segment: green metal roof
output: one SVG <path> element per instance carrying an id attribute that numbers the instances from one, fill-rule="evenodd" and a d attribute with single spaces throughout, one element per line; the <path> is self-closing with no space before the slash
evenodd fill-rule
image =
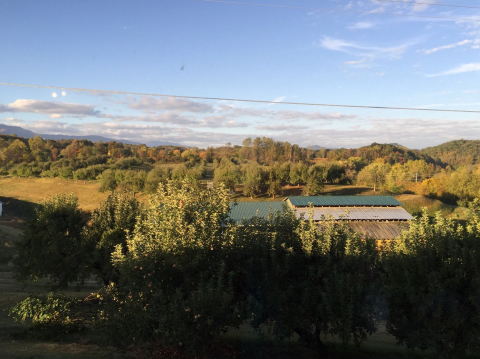
<path id="1" fill-rule="evenodd" d="M 293 196 L 287 198 L 293 206 L 298 207 L 309 206 L 310 202 L 314 206 L 399 206 L 402 204 L 391 196 Z"/>
<path id="2" fill-rule="evenodd" d="M 282 200 L 277 202 L 237 202 L 237 204 L 231 203 L 230 206 L 230 218 L 236 222 L 240 222 L 244 219 L 250 219 L 256 216 L 266 218 L 270 212 L 276 212 L 274 211 L 282 212 L 284 203 Z"/>

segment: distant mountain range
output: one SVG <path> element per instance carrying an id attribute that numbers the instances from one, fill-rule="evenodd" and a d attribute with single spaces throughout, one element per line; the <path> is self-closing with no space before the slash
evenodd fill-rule
<path id="1" fill-rule="evenodd" d="M 45 139 L 57 140 L 66 139 L 83 139 L 88 140 L 94 142 L 100 141 L 107 142 L 113 141 L 136 145 L 143 143 L 137 142 L 132 141 L 124 139 L 114 139 L 96 135 L 78 136 L 61 135 L 43 134 L 38 134 L 31 131 L 18 126 L 11 126 L 3 124 L 0 124 L 0 134 L 8 135 L 15 134 L 20 137 L 28 138 L 32 138 L 37 135 Z M 188 147 L 180 144 L 171 142 L 163 141 L 152 141 L 145 143 L 148 147 L 165 146 L 175 146 Z"/>

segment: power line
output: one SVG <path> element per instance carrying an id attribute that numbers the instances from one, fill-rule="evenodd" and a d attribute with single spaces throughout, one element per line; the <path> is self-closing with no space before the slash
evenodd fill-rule
<path id="1" fill-rule="evenodd" d="M 303 7 L 283 5 L 262 4 L 258 3 L 248 3 L 231 1 L 217 0 L 192 0 L 195 1 L 226 4 L 239 5 L 243 5 L 261 7 L 279 8 L 290 9 L 304 10 L 315 11 L 328 12 L 351 13 L 361 14 L 394 16 L 407 17 L 425 18 L 432 19 L 436 19 L 458 21 L 463 21 L 480 22 L 480 19 L 470 18 L 460 18 L 452 17 L 434 16 L 424 15 L 391 13 L 377 12 L 358 11 L 352 10 L 343 10 L 335 9 L 319 8 Z"/>
<path id="2" fill-rule="evenodd" d="M 380 2 L 401 3 L 419 5 L 439 6 L 446 7 L 464 8 L 473 9 L 480 9 L 480 7 L 476 6 L 457 5 L 436 3 L 422 2 L 409 1 L 397 0 L 375 0 L 379 2 Z"/>
<path id="3" fill-rule="evenodd" d="M 386 110 L 402 110 L 417 111 L 440 112 L 469 113 L 475 113 L 480 114 L 480 111 L 470 110 L 437 109 L 423 108 L 396 107 L 386 106 L 347 105 L 339 104 L 310 103 L 294 102 L 283 102 L 263 100 L 244 99 L 232 98 L 211 97 L 178 95 L 164 94 L 146 93 L 122 91 L 76 88 L 56 86 L 49 86 L 25 84 L 7 83 L 0 83 L 0 85 L 49 89 L 56 89 L 73 91 L 92 92 L 113 94 L 142 96 L 163 97 L 187 99 L 224 101 L 241 102 L 253 103 L 274 104 L 305 106 L 332 107 L 347 108 L 377 109 Z"/>

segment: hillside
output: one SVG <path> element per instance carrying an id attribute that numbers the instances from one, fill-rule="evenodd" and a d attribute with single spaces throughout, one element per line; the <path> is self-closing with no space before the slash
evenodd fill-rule
<path id="1" fill-rule="evenodd" d="M 102 141 L 103 142 L 109 142 L 113 141 L 120 142 L 128 144 L 138 145 L 142 143 L 136 142 L 124 139 L 114 139 L 106 137 L 99 135 L 87 135 L 75 136 L 59 134 L 38 134 L 18 126 L 11 126 L 3 124 L 0 124 L 0 134 L 7 135 L 15 134 L 20 137 L 27 138 L 32 138 L 38 135 L 43 139 L 60 140 L 88 140 L 94 142 Z M 147 146 L 183 146 L 179 144 L 171 142 L 163 141 L 151 141 L 146 143 Z"/>
<path id="2" fill-rule="evenodd" d="M 426 148 L 421 150 L 421 152 L 435 159 L 437 163 L 441 162 L 452 166 L 469 165 L 480 164 L 480 140 L 465 140 L 456 140 L 441 144 L 441 145 Z"/>

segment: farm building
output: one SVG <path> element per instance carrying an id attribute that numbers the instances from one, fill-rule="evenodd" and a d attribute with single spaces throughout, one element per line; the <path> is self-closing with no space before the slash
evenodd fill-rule
<path id="1" fill-rule="evenodd" d="M 366 236 L 378 239 L 391 239 L 397 237 L 403 230 L 408 229 L 408 222 L 414 218 L 401 207 L 401 203 L 391 196 L 297 196 L 287 198 L 283 201 L 271 202 L 242 202 L 231 205 L 230 217 L 237 222 L 257 216 L 266 218 L 270 213 L 283 211 L 285 207 L 293 210 L 298 218 L 308 219 L 311 212 L 314 220 L 320 224 L 326 217 L 330 216 L 337 220 L 348 220 L 352 229 Z"/>

